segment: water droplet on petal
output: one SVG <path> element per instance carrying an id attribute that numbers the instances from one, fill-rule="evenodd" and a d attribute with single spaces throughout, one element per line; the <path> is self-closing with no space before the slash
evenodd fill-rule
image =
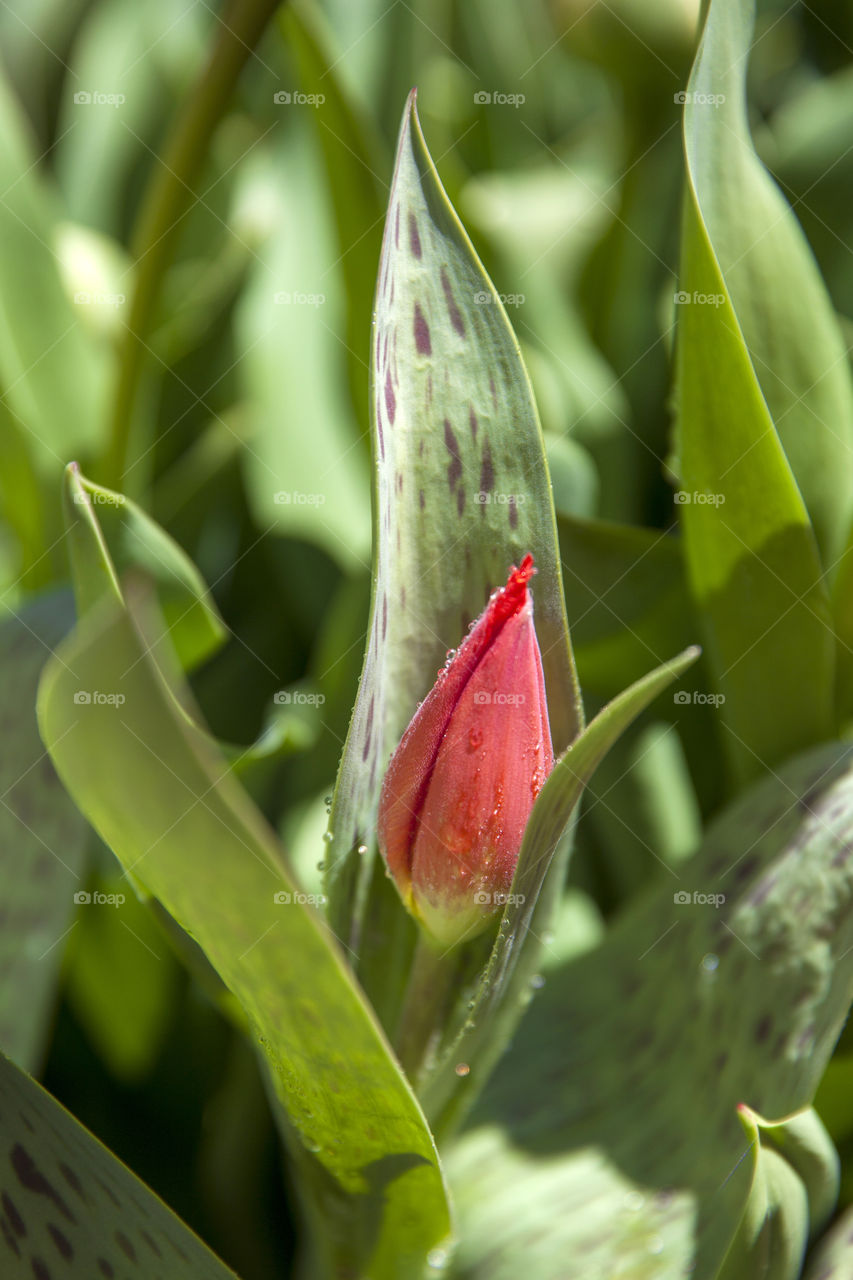
<path id="1" fill-rule="evenodd" d="M 334 837 L 332 831 L 328 831 L 323 834 L 323 838 L 324 842 L 329 843 L 333 841 Z"/>
<path id="2" fill-rule="evenodd" d="M 364 844 L 360 844 L 357 848 L 357 853 L 362 856 L 368 852 L 368 847 Z"/>
<path id="3" fill-rule="evenodd" d="M 533 989 L 538 990 L 543 988 L 546 980 L 544 976 L 540 974 L 537 974 L 532 977 L 530 981 L 530 985 Z"/>
<path id="4" fill-rule="evenodd" d="M 321 860 L 316 863 L 316 869 L 319 871 L 325 871 L 326 867 L 325 861 Z"/>
<path id="5" fill-rule="evenodd" d="M 482 730 L 472 727 L 469 731 L 469 744 L 471 749 L 474 750 L 478 749 L 482 745 L 483 739 L 483 735 Z"/>
<path id="6" fill-rule="evenodd" d="M 703 958 L 701 962 L 703 969 L 709 973 L 713 973 L 717 970 L 719 963 L 719 959 L 717 955 L 713 953 L 707 953 Z"/>
<path id="7" fill-rule="evenodd" d="M 443 1269 L 447 1266 L 448 1260 L 448 1252 L 440 1248 L 435 1248 L 430 1251 L 427 1256 L 427 1261 L 430 1268 L 437 1270 Z"/>
<path id="8" fill-rule="evenodd" d="M 461 1062 L 455 1066 L 455 1074 L 459 1077 L 464 1077 L 468 1075 L 470 1071 L 470 1067 L 467 1063 Z"/>

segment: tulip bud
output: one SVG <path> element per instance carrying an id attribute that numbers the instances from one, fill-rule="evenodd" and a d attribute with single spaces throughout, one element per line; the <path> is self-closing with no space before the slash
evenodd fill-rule
<path id="1" fill-rule="evenodd" d="M 506 586 L 493 593 L 486 607 L 416 713 L 391 760 L 381 791 L 378 819 L 378 845 L 406 906 L 439 944 L 450 946 L 479 932 L 502 905 L 510 889 L 527 820 L 535 800 L 554 764 L 540 651 L 534 630 L 532 600 L 528 584 L 535 570 L 529 553 L 518 568 L 512 567 Z"/>

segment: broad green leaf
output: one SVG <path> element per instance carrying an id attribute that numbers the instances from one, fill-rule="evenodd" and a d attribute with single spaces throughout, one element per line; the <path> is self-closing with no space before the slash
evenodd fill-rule
<path id="1" fill-rule="evenodd" d="M 831 574 L 845 546 L 853 515 L 853 393 L 845 343 L 810 247 L 787 200 L 756 155 L 745 112 L 747 63 L 753 37 L 754 3 L 712 0 L 690 79 L 684 111 L 684 136 L 692 202 L 707 236 L 751 366 L 808 511 L 827 572 Z"/>
<path id="2" fill-rule="evenodd" d="M 557 761 L 534 806 L 527 825 L 512 886 L 494 946 L 473 998 L 463 994 L 460 1013 L 426 1078 L 419 1082 L 419 1095 L 434 1128 L 440 1133 L 456 1124 L 503 1051 L 530 993 L 530 982 L 541 959 L 541 938 L 550 926 L 555 900 L 563 887 L 564 860 L 554 856 L 568 832 L 583 789 L 610 748 L 636 716 L 695 661 L 699 650 L 689 649 L 621 693 L 593 719 Z M 470 1068 L 474 1080 L 457 1072 L 460 1061 Z"/>
<path id="3" fill-rule="evenodd" d="M 682 550 L 679 540 L 660 531 L 559 514 L 557 522 L 569 620 L 578 672 L 583 689 L 605 699 L 613 697 L 629 682 L 641 678 L 652 665 L 700 638 L 699 624 L 692 607 L 686 584 Z"/>
<path id="4" fill-rule="evenodd" d="M 121 494 L 95 484 L 81 474 L 75 463 L 66 469 L 65 504 L 73 579 L 79 613 L 91 609 L 104 594 L 121 599 L 121 579 L 130 570 L 142 571 L 155 582 L 164 618 L 183 669 L 190 670 L 219 647 L 226 635 L 226 628 L 197 569 L 177 544 L 135 502 Z"/>
<path id="5" fill-rule="evenodd" d="M 94 450 L 102 436 L 107 354 L 87 334 L 78 314 L 84 303 L 74 304 L 65 293 L 55 253 L 56 218 L 52 195 L 38 171 L 37 157 L 21 111 L 4 78 L 0 77 L 0 188 L 4 193 L 0 208 L 0 362 L 0 383 L 5 401 L 41 474 L 55 477 L 70 455 Z"/>
<path id="6" fill-rule="evenodd" d="M 159 1280 L 165 1274 L 177 1280 L 234 1280 L 234 1275 L 169 1208 L 47 1092 L 0 1055 L 0 1130 L 5 1155 L 2 1180 L 3 1275 L 9 1280 L 30 1280 L 61 1276 L 90 1280 L 100 1277 L 133 1275 L 141 1280 Z"/>
<path id="7" fill-rule="evenodd" d="M 416 1274 L 429 1248 L 437 1246 L 449 1231 L 447 1205 L 435 1150 L 424 1120 L 334 941 L 314 908 L 301 902 L 276 840 L 203 731 L 188 715 L 189 694 L 174 691 L 176 672 L 155 666 L 147 636 L 159 623 L 136 624 L 133 615 L 108 598 L 88 614 L 47 667 L 40 689 L 40 728 L 64 783 L 126 870 L 152 894 L 196 942 L 240 1004 L 265 1055 L 293 1157 L 322 1187 L 330 1218 L 323 1239 L 327 1265 L 377 1277 Z M 75 704 L 74 691 L 94 687 L 125 699 L 120 705 L 102 700 Z M 125 595 L 134 610 L 143 608 L 130 585 Z M 158 662 L 167 662 L 164 645 L 158 645 Z"/>
<path id="8" fill-rule="evenodd" d="M 347 361 L 344 299 L 336 273 L 328 266 L 338 258 L 329 195 L 310 122 L 301 114 L 315 108 L 283 104 L 275 108 L 287 117 L 288 128 L 272 135 L 268 150 L 261 145 L 239 172 L 238 199 L 262 201 L 273 210 L 274 226 L 235 310 L 236 356 L 254 431 L 245 459 L 247 492 L 255 518 L 261 527 L 317 543 L 347 571 L 368 566 L 370 544 L 369 463 L 361 441 L 358 421 L 343 375 Z"/>
<path id="9" fill-rule="evenodd" d="M 537 633 L 542 652 L 555 750 L 563 751 L 582 727 L 582 712 L 567 630 L 549 482 L 542 437 L 527 377 L 505 311 L 444 192 L 422 136 L 412 94 L 404 112 L 380 266 L 372 356 L 372 418 L 376 488 L 374 504 L 375 565 L 369 638 L 360 688 L 338 777 L 330 825 L 328 888 L 333 926 L 344 937 L 355 940 L 362 926 L 363 898 L 371 880 L 376 808 L 383 774 L 391 753 L 450 650 L 458 645 L 494 589 L 505 582 L 509 565 L 532 551 L 539 571 L 534 588 Z"/>
<path id="10" fill-rule="evenodd" d="M 39 738 L 34 711 L 38 676 L 54 648 L 73 622 L 73 605 L 68 593 L 59 591 L 30 601 L 16 615 L 6 616 L 0 626 L 0 722 L 3 726 L 0 777 L 0 981 L 0 1049 L 26 1070 L 36 1070 L 41 1065 L 56 998 L 59 969 L 74 910 L 74 893 L 81 888 L 87 835 L 87 827 L 62 788 Z"/>
<path id="11" fill-rule="evenodd" d="M 761 1136 L 809 1191 L 815 1216 L 825 1216 L 828 1198 L 815 1169 L 832 1164 L 825 1137 L 816 1142 L 811 1119 L 791 1116 L 808 1107 L 849 1009 L 853 986 L 853 761 L 849 745 L 832 744 L 813 750 L 754 786 L 711 825 L 698 855 L 679 869 L 679 880 L 666 883 L 617 920 L 599 947 L 547 969 L 545 980 L 456 1149 L 446 1157 L 460 1224 L 459 1272 L 469 1280 L 501 1280 L 522 1273 L 534 1280 L 562 1280 L 568 1274 L 654 1280 L 688 1274 L 699 1280 L 717 1278 L 747 1208 L 759 1148 L 737 1120 L 739 1103 L 763 1117 L 785 1122 L 787 1142 L 767 1128 Z M 775 1226 L 802 1238 L 804 1217 L 797 1212 Z"/>
<path id="12" fill-rule="evenodd" d="M 706 634 L 708 659 L 725 701 L 720 711 L 731 768 L 740 783 L 833 733 L 834 656 L 829 608 L 815 536 L 797 482 L 780 443 L 750 351 L 755 339 L 741 323 L 738 293 L 729 284 L 715 250 L 714 227 L 704 217 L 705 140 L 714 127 L 707 100 L 717 77 L 733 98 L 742 93 L 742 82 L 731 79 L 735 67 L 742 78 L 746 29 L 735 6 L 712 0 L 703 39 L 687 90 L 691 97 L 684 119 L 687 183 L 683 215 L 679 299 L 677 342 L 677 441 L 680 458 L 680 509 L 689 582 Z M 737 188 L 726 188 L 734 201 L 742 195 Z M 757 236 L 768 230 L 762 221 Z"/>
<path id="13" fill-rule="evenodd" d="M 385 183 L 379 178 L 378 148 L 356 103 L 352 101 L 338 69 L 338 52 L 319 6 L 308 2 L 281 7 L 281 26 L 286 42 L 295 55 L 302 91 L 320 97 L 319 108 L 308 113 L 323 155 L 336 229 L 338 261 L 346 289 L 346 346 L 349 357 L 350 388 L 367 446 L 368 418 L 364 387 L 369 358 L 373 295 L 377 259 L 380 252 Z"/>

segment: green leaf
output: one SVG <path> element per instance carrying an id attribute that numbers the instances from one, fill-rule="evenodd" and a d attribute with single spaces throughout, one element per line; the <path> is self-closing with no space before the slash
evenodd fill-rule
<path id="1" fill-rule="evenodd" d="M 738 1123 L 738 1104 L 784 1123 L 785 1137 L 765 1129 L 762 1139 L 811 1197 L 807 1208 L 820 1220 L 827 1208 L 826 1180 L 814 1171 L 831 1172 L 831 1152 L 807 1118 L 791 1116 L 808 1106 L 847 1014 L 853 989 L 853 759 L 850 746 L 835 743 L 812 751 L 751 788 L 710 826 L 699 854 L 614 924 L 600 947 L 551 967 L 462 1140 L 446 1160 L 460 1223 L 459 1271 L 469 1280 L 502 1280 L 522 1273 L 534 1280 L 556 1280 L 572 1273 L 645 1279 L 685 1274 L 708 1280 L 718 1275 L 746 1210 L 760 1149 Z M 773 1227 L 802 1241 L 808 1218 L 792 1203 Z"/>
<path id="2" fill-rule="evenodd" d="M 41 475 L 56 476 L 70 454 L 93 452 L 102 437 L 107 353 L 90 339 L 76 312 L 85 304 L 74 305 L 64 291 L 54 251 L 56 220 L 52 196 L 38 172 L 37 155 L 19 107 L 4 78 L 0 76 L 0 186 L 5 194 L 0 206 L 0 363 L 0 389 Z"/>
<path id="3" fill-rule="evenodd" d="M 627 683 L 641 678 L 654 663 L 698 640 L 700 628 L 687 591 L 682 550 L 679 540 L 660 531 L 559 514 L 557 520 L 563 571 L 566 579 L 566 604 L 579 676 L 584 690 L 603 698 L 613 698 Z"/>
<path id="4" fill-rule="evenodd" d="M 2 928 L 0 932 L 0 1048 L 24 1069 L 35 1070 L 41 1065 L 56 998 L 59 969 L 74 907 L 74 893 L 81 888 L 87 836 L 86 825 L 61 787 L 39 739 L 35 717 L 37 679 L 46 659 L 74 620 L 70 593 L 60 591 L 29 601 L 15 616 L 7 616 L 0 626 L 0 721 L 3 727 L 0 769 L 0 880 L 2 887 Z"/>
<path id="5" fill-rule="evenodd" d="M 541 937 L 546 931 L 564 880 L 565 861 L 555 855 L 568 830 L 583 789 L 608 750 L 638 714 L 695 661 L 699 652 L 694 647 L 647 675 L 608 704 L 559 757 L 535 804 L 528 821 L 509 898 L 501 920 L 498 935 L 473 1001 L 464 996 L 457 1024 L 451 1030 L 429 1075 L 419 1083 L 419 1095 L 433 1126 L 440 1134 L 456 1123 L 486 1079 L 512 1033 L 530 993 L 530 982 L 541 959 Z M 473 1081 L 467 1072 L 461 1079 L 456 1069 L 460 1061 L 472 1069 Z"/>
<path id="6" fill-rule="evenodd" d="M 788 202 L 757 156 L 749 132 L 746 109 L 747 62 L 753 39 L 754 4 L 711 0 L 699 50 L 690 77 L 684 115 L 684 136 L 690 186 L 689 202 L 704 227 L 749 360 L 810 517 L 827 572 L 831 574 L 844 547 L 853 517 L 853 393 L 846 349 L 835 313 L 808 242 Z"/>
<path id="7" fill-rule="evenodd" d="M 3 1273 L 7 1280 L 21 1280 L 60 1275 L 90 1280 L 102 1276 L 133 1274 L 141 1280 L 158 1280 L 165 1273 L 177 1280 L 234 1280 L 234 1273 L 215 1257 L 178 1217 L 52 1097 L 5 1058 L 0 1055 L 0 1126 L 5 1154 L 2 1183 L 4 1252 Z"/>
<path id="8" fill-rule="evenodd" d="M 707 103 L 708 95 L 726 89 L 726 106 L 740 113 L 748 27 L 743 8 L 713 0 L 689 85 L 684 127 L 688 177 L 682 231 L 680 297 L 692 299 L 677 306 L 677 440 L 680 457 L 680 504 L 688 578 L 707 638 L 707 656 L 725 701 L 720 711 L 731 767 L 741 782 L 812 744 L 832 737 L 834 658 L 829 608 L 814 531 L 795 477 L 767 408 L 770 396 L 750 355 L 760 339 L 743 301 L 744 280 L 729 281 L 716 245 L 720 215 L 705 215 L 711 173 L 717 182 L 720 162 L 709 141 L 735 125 L 721 122 Z M 731 205 L 752 212 L 752 182 L 743 192 L 726 169 L 724 191 Z M 791 290 L 790 305 L 800 308 L 796 282 L 781 272 L 779 288 Z M 753 241 L 768 233 L 764 217 L 750 224 Z M 815 432 L 810 428 L 802 447 L 811 449 Z M 778 247 L 772 259 L 775 272 L 781 259 Z M 772 311 L 764 291 L 759 305 Z M 792 248 L 784 263 L 799 260 Z"/>
<path id="9" fill-rule="evenodd" d="M 188 692 L 173 693 L 176 672 L 155 666 L 147 636 L 161 624 L 148 622 L 140 632 L 132 614 L 107 598 L 85 618 L 46 669 L 40 691 L 40 728 L 66 787 L 130 875 L 156 897 L 199 946 L 241 1004 L 265 1055 L 292 1155 L 322 1189 L 330 1220 L 320 1239 L 326 1254 L 324 1265 L 383 1277 L 417 1273 L 427 1252 L 449 1233 L 448 1209 L 433 1142 L 412 1095 L 319 914 L 299 901 L 277 842 L 205 734 L 187 714 Z M 75 704 L 74 692 L 82 687 L 122 696 L 122 705 L 101 701 Z M 141 609 L 140 594 L 129 586 L 126 596 L 134 613 Z M 158 662 L 166 663 L 165 646 L 159 645 Z"/>
<path id="10" fill-rule="evenodd" d="M 79 612 L 84 613 L 106 594 L 121 600 L 121 580 L 130 569 L 144 572 L 156 585 L 160 607 L 183 669 L 191 670 L 221 645 L 227 631 L 201 575 L 180 547 L 131 499 L 91 482 L 80 473 L 75 463 L 66 468 L 65 505 L 74 588 Z"/>
<path id="11" fill-rule="evenodd" d="M 375 463 L 375 566 L 369 638 L 359 693 L 340 769 L 331 816 L 328 881 L 333 927 L 347 940 L 358 937 L 372 871 L 372 855 L 357 856 L 357 847 L 373 845 L 379 789 L 391 753 L 450 650 L 458 645 L 493 589 L 505 581 L 509 565 L 532 551 L 539 571 L 534 588 L 537 633 L 542 651 L 554 748 L 561 752 L 582 728 L 582 711 L 567 630 L 549 482 L 541 430 L 518 346 L 501 303 L 444 192 L 422 136 L 412 94 L 404 114 L 380 264 L 372 358 L 372 417 Z"/>

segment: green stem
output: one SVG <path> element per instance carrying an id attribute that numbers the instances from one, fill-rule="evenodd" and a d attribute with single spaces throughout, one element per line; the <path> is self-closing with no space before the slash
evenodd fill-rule
<path id="1" fill-rule="evenodd" d="M 153 316 L 165 272 L 171 260 L 184 218 L 196 197 L 193 185 L 207 152 L 210 139 L 227 106 L 240 73 L 281 0 L 231 0 L 226 11 L 218 21 L 219 31 L 195 86 L 174 123 L 144 197 L 132 239 L 132 251 L 137 270 L 128 323 L 124 333 L 110 423 L 110 440 L 103 482 L 115 488 L 122 487 L 135 401 Z"/>
<path id="2" fill-rule="evenodd" d="M 416 946 L 396 1038 L 396 1050 L 402 1066 L 412 1082 L 416 1083 L 418 1075 L 425 1062 L 433 1039 L 441 1031 L 450 993 L 458 967 L 457 952 L 440 949 L 421 932 Z"/>

